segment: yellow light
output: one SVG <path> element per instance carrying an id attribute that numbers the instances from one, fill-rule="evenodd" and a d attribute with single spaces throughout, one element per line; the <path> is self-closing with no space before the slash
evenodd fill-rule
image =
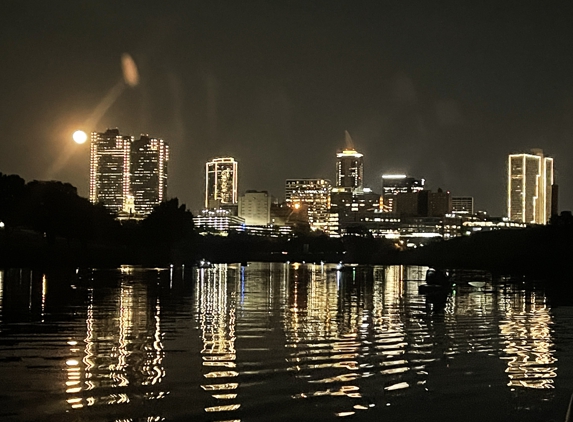
<path id="1" fill-rule="evenodd" d="M 86 142 L 87 138 L 87 136 L 85 132 L 80 130 L 78 130 L 74 132 L 72 136 L 74 141 L 78 144 L 82 144 Z"/>

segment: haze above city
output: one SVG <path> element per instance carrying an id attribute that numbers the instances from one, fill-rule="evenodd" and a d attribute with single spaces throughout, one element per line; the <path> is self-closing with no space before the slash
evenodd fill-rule
<path id="1" fill-rule="evenodd" d="M 84 197 L 88 195 L 89 143 L 78 145 L 71 140 L 76 129 L 101 132 L 111 127 L 137 137 L 142 133 L 165 139 L 171 147 L 168 194 L 187 204 L 191 210 L 203 205 L 205 161 L 218 156 L 233 156 L 239 163 L 239 189 L 265 190 L 282 199 L 286 178 L 335 178 L 336 151 L 345 147 L 345 129 L 352 135 L 356 149 L 365 155 L 365 185 L 380 193 L 382 173 L 404 173 L 427 180 L 427 187 L 475 197 L 476 208 L 499 216 L 506 212 L 507 155 L 539 148 L 555 159 L 556 182 L 560 187 L 560 209 L 573 209 L 573 171 L 567 163 L 572 152 L 573 120 L 573 5 L 569 2 L 514 4 L 450 2 L 414 2 L 374 3 L 336 1 L 320 2 L 150 2 L 83 1 L 79 2 L 4 1 L 0 15 L 1 41 L 0 173 L 16 173 L 27 179 L 54 179 L 73 183 Z M 121 57 L 130 54 L 139 69 L 139 83 L 134 87 L 123 85 Z"/>

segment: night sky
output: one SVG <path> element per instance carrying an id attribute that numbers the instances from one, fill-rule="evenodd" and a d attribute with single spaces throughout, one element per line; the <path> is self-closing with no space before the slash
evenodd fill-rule
<path id="1" fill-rule="evenodd" d="M 554 158 L 561 210 L 573 209 L 573 168 L 569 165 L 573 147 L 573 1 L 538 2 L 282 1 L 56 1 L 3 0 L 0 5 L 0 173 L 16 173 L 27 180 L 55 179 L 73 183 L 84 197 L 88 194 L 89 144 L 75 145 L 70 137 L 75 129 L 102 131 L 115 126 L 124 134 L 163 137 L 172 149 L 168 192 L 194 210 L 202 205 L 205 161 L 214 157 L 231 155 L 239 161 L 239 189 L 265 190 L 282 199 L 285 178 L 325 177 L 334 180 L 336 151 L 344 147 L 344 130 L 351 133 L 357 150 L 365 154 L 365 184 L 379 192 L 382 173 L 399 172 L 426 179 L 428 188 L 450 190 L 453 195 L 474 195 L 477 208 L 499 216 L 506 212 L 506 155 L 539 147 Z M 130 53 L 139 68 L 140 84 L 134 88 L 126 87 L 98 122 L 96 108 L 122 80 L 121 55 Z"/>

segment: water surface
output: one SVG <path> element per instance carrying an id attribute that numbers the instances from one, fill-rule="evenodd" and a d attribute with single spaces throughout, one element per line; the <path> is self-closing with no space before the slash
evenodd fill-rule
<path id="1" fill-rule="evenodd" d="M 555 307 L 539 285 L 489 282 L 478 288 L 463 282 L 444 294 L 421 295 L 418 291 L 425 267 L 354 267 L 339 271 L 332 265 L 251 263 L 247 267 L 220 264 L 212 268 L 81 270 L 42 273 L 23 269 L 0 270 L 0 420 L 5 421 L 271 421 L 313 420 L 408 421 L 563 421 L 573 386 L 573 307 Z"/>

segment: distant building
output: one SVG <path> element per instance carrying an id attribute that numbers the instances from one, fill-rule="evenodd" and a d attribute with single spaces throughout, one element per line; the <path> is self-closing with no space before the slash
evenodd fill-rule
<path id="1" fill-rule="evenodd" d="M 453 196 L 452 199 L 452 214 L 473 215 L 474 213 L 474 198 L 470 196 Z"/>
<path id="2" fill-rule="evenodd" d="M 428 190 L 424 190 L 416 192 L 412 192 L 398 193 L 395 197 L 395 207 L 392 214 L 402 217 L 442 217 L 447 214 L 451 213 L 452 207 L 451 197 L 449 192 L 438 189 L 437 193 Z"/>
<path id="3" fill-rule="evenodd" d="M 102 133 L 92 132 L 90 150 L 90 175 L 89 198 L 92 203 L 101 203 L 113 212 L 118 213 L 124 210 L 127 198 L 130 194 L 130 164 L 131 158 L 130 149 L 133 136 L 121 135 L 118 129 L 110 129 Z"/>
<path id="4" fill-rule="evenodd" d="M 165 140 L 143 136 L 138 140 L 134 140 L 133 136 L 121 135 L 118 129 L 109 129 L 102 133 L 92 132 L 91 137 L 90 172 L 90 187 L 89 198 L 92 203 L 101 203 L 122 218 L 138 217 L 142 218 L 150 213 L 154 207 L 166 199 L 169 153 L 169 148 Z"/>
<path id="5" fill-rule="evenodd" d="M 362 189 L 364 181 L 364 166 L 363 155 L 355 150 L 352 139 L 347 131 L 345 131 L 346 139 L 345 138 L 347 148 L 337 153 L 336 172 L 336 176 L 335 187 Z"/>
<path id="6" fill-rule="evenodd" d="M 308 222 L 312 230 L 321 230 L 325 231 L 328 225 L 330 202 L 330 195 L 331 185 L 329 180 L 325 179 L 287 179 L 285 185 L 285 198 L 287 205 L 293 209 L 298 209 L 303 205 L 307 207 L 308 211 Z"/>
<path id="7" fill-rule="evenodd" d="M 404 193 L 416 193 L 424 190 L 425 179 L 415 179 L 414 177 L 410 177 L 406 175 L 396 174 L 386 174 L 382 176 L 383 200 L 383 212 L 396 214 L 396 195 Z"/>
<path id="8" fill-rule="evenodd" d="M 551 203 L 553 179 L 553 158 L 545 157 L 541 149 L 533 149 L 530 154 L 510 154 L 508 161 L 508 216 L 511 221 L 518 222 L 540 224 L 546 224 L 551 216 L 552 207 Z"/>
<path id="9" fill-rule="evenodd" d="M 248 190 L 244 195 L 239 197 L 238 208 L 238 216 L 244 218 L 246 225 L 268 225 L 270 222 L 270 213 L 272 198 L 266 191 L 258 192 L 259 191 Z"/>
<path id="10" fill-rule="evenodd" d="M 133 197 L 133 206 L 135 213 L 146 215 L 151 213 L 154 207 L 158 205 L 165 200 L 167 192 L 168 163 L 169 159 L 169 148 L 166 142 L 162 139 L 152 138 L 142 135 L 139 140 L 133 141 L 131 145 L 131 160 L 130 164 L 131 172 L 131 194 Z"/>
<path id="11" fill-rule="evenodd" d="M 231 214 L 228 210 L 220 209 L 205 209 L 193 218 L 194 224 L 197 229 L 200 233 L 203 232 L 215 231 L 223 233 L 228 233 L 229 230 L 233 230 L 242 231 L 244 228 L 245 220 L 242 218 Z"/>
<path id="12" fill-rule="evenodd" d="M 216 208 L 214 204 L 225 205 L 237 204 L 238 200 L 238 162 L 229 156 L 224 158 L 216 158 L 206 163 L 205 208 Z"/>
<path id="13" fill-rule="evenodd" d="M 449 191 L 443 191 L 442 189 L 438 188 L 437 192 L 428 191 L 427 208 L 427 217 L 443 217 L 447 214 L 450 214 L 452 211 L 452 206 L 451 195 Z"/>
<path id="14" fill-rule="evenodd" d="M 335 217 L 331 214 L 329 226 L 329 233 L 332 235 L 335 231 L 339 233 L 344 230 L 350 225 L 355 225 L 364 221 L 369 218 L 373 218 L 375 214 L 380 212 L 380 194 L 372 192 L 369 188 L 360 189 L 342 188 L 332 188 L 330 202 L 330 213 L 338 215 Z"/>

